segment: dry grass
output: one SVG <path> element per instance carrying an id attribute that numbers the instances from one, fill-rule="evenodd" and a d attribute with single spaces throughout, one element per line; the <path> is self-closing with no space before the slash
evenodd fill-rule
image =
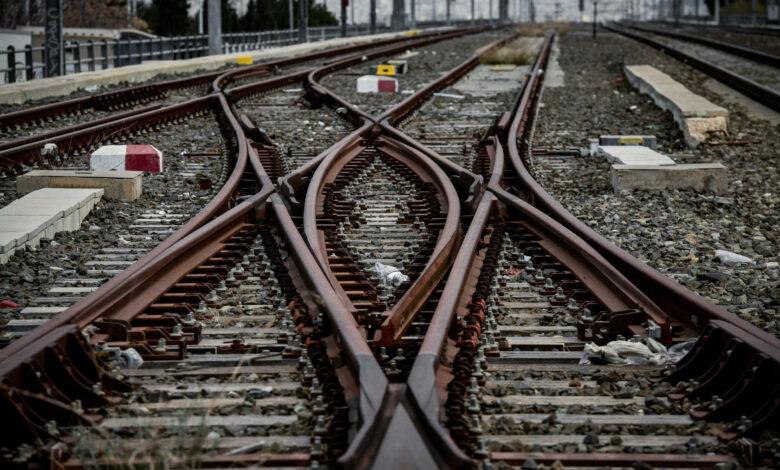
<path id="1" fill-rule="evenodd" d="M 537 52 L 538 48 L 538 39 L 534 38 L 522 37 L 515 40 L 501 48 L 493 52 L 488 54 L 482 59 L 482 63 L 488 65 L 500 65 L 504 64 L 521 66 L 530 64 Z"/>
<path id="2" fill-rule="evenodd" d="M 554 22 L 546 22 L 548 23 L 532 24 L 521 25 L 518 30 L 523 36 L 544 36 L 548 30 L 553 29 L 560 35 L 565 35 L 570 30 L 572 23 Z"/>

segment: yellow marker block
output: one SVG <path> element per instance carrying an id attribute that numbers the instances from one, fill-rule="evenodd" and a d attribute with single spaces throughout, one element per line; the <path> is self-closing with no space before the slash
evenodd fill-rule
<path id="1" fill-rule="evenodd" d="M 419 34 L 421 32 L 418 30 L 409 30 L 404 33 L 408 36 L 411 36 Z"/>
<path id="2" fill-rule="evenodd" d="M 516 69 L 516 66 L 507 64 L 506 65 L 502 65 L 498 64 L 500 65 L 494 65 L 491 70 L 496 71 L 512 71 Z"/>
<path id="3" fill-rule="evenodd" d="M 241 56 L 237 58 L 237 63 L 240 65 L 250 65 L 254 62 L 253 61 L 251 56 Z"/>
<path id="4" fill-rule="evenodd" d="M 619 144 L 622 145 L 642 145 L 644 142 L 643 138 L 639 136 L 624 136 L 619 139 Z"/>
<path id="5" fill-rule="evenodd" d="M 378 65 L 376 74 L 379 75 L 396 75 L 396 67 L 393 65 Z"/>

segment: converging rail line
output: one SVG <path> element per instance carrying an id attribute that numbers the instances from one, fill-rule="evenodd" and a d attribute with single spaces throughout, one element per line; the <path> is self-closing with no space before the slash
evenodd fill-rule
<path id="1" fill-rule="evenodd" d="M 147 104 L 82 125 L 0 144 L 7 178 L 32 165 L 63 164 L 98 143 L 154 131 L 162 124 L 211 115 L 222 125 L 221 173 L 200 209 L 170 226 L 165 238 L 88 296 L 0 350 L 0 391 L 6 424 L 0 432 L 9 464 L 76 468 L 133 464 L 215 467 L 478 468 L 559 463 L 581 467 L 649 465 L 676 468 L 772 464 L 772 450 L 761 443 L 763 434 L 778 431 L 780 344 L 777 339 L 693 293 L 624 252 L 570 214 L 534 180 L 527 166 L 534 148 L 534 121 L 556 34 L 546 34 L 520 86 L 457 118 L 467 135 L 436 136 L 416 127 L 415 120 L 438 110 L 432 101 L 521 34 L 512 29 L 476 28 L 425 33 L 403 39 L 320 52 L 294 59 L 193 78 L 202 96 L 177 104 L 160 103 L 159 89 L 130 106 L 119 90 L 117 110 Z M 446 48 L 451 43 L 477 52 L 375 115 L 322 84 L 351 67 L 417 49 Z M 586 346 L 628 338 L 691 348 L 675 366 L 647 365 L 631 367 L 578 365 Z M 0 118 L 6 128 L 39 120 L 48 111 L 36 109 Z M 57 116 L 99 106 L 88 100 L 50 107 Z M 59 150 L 48 161 L 39 154 L 43 142 L 56 142 Z M 130 369 L 129 347 L 140 353 L 144 366 Z M 297 124 L 304 116 L 322 126 Z M 443 153 L 453 141 L 464 149 Z M 297 125 L 307 131 L 284 135 Z M 308 131 L 311 142 L 297 143 Z M 328 57 L 325 64 L 305 63 Z"/>

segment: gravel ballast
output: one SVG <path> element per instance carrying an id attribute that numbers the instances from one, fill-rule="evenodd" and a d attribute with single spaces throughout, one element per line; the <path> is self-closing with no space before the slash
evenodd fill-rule
<path id="1" fill-rule="evenodd" d="M 776 190 L 778 126 L 754 117 L 742 106 L 726 100 L 703 85 L 709 77 L 648 47 L 617 35 L 601 32 L 594 42 L 584 31 L 570 33 L 560 38 L 560 64 L 565 72 L 565 87 L 544 89 L 535 135 L 535 148 L 587 148 L 589 139 L 605 134 L 652 134 L 658 137 L 660 150 L 679 163 L 721 162 L 728 168 L 728 194 L 719 197 L 687 190 L 657 192 L 637 191 L 614 194 L 609 179 L 609 164 L 601 157 L 578 157 L 567 159 L 536 157 L 533 171 L 541 184 L 575 216 L 642 261 L 736 315 L 774 334 L 780 333 L 777 311 L 780 291 L 776 229 L 778 225 L 778 194 Z M 647 96 L 638 94 L 623 78 L 623 65 L 649 64 L 672 76 L 694 92 L 729 110 L 729 136 L 723 140 L 752 142 L 748 145 L 700 146 L 692 151 L 685 147 L 682 134 L 669 114 L 658 109 Z M 715 250 L 726 250 L 751 258 L 755 263 L 727 264 L 716 259 Z"/>
<path id="2" fill-rule="evenodd" d="M 321 80 L 322 85 L 367 113 L 377 117 L 418 90 L 465 61 L 480 48 L 507 36 L 509 31 L 491 31 L 478 34 L 469 35 L 433 44 L 411 51 L 418 54 L 405 59 L 408 64 L 407 74 L 394 76 L 398 82 L 398 93 L 357 93 L 356 80 L 363 75 L 373 75 L 376 71 L 376 66 L 384 63 L 388 58 L 367 61 L 339 72 L 328 75 Z"/>

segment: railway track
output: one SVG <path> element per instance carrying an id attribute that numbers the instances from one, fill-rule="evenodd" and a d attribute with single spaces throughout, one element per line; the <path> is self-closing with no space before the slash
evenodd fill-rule
<path id="1" fill-rule="evenodd" d="M 120 116 L 97 126 L 83 125 L 75 132 L 61 134 L 58 151 L 47 156 L 66 168 L 82 169 L 88 165 L 88 150 L 101 140 L 116 143 L 124 142 L 136 135 L 144 135 L 145 140 L 163 150 L 168 156 L 168 166 L 172 171 L 151 179 L 146 190 L 152 197 L 146 197 L 130 208 L 121 203 L 107 202 L 104 210 L 109 214 L 116 211 L 134 217 L 117 226 L 92 225 L 102 232 L 99 244 L 92 240 L 91 249 L 76 259 L 72 249 L 69 256 L 75 263 L 65 268 L 49 287 L 40 285 L 37 294 L 17 299 L 25 304 L 18 317 L 6 324 L 6 342 L 24 334 L 78 301 L 130 265 L 179 228 L 205 205 L 223 184 L 232 164 L 233 151 L 226 148 L 232 130 L 219 137 L 223 142 L 209 142 L 206 123 L 230 112 L 226 107 L 219 108 L 217 99 L 213 96 L 191 100 L 171 109 L 158 107 L 139 116 Z M 235 77 L 255 78 L 255 83 L 231 89 L 239 106 L 243 101 L 241 91 L 265 96 L 280 91 L 278 87 L 289 83 L 295 85 L 309 72 L 310 67 L 300 68 L 299 64 L 306 59 L 309 64 L 323 56 L 334 57 L 334 51 L 327 51 L 247 69 L 228 72 L 213 80 L 213 89 L 227 88 Z M 52 135 L 44 135 L 22 140 L 21 146 L 7 145 L 9 155 L 23 158 L 34 154 Z M 252 149 L 268 167 L 273 179 L 284 174 L 285 165 L 274 168 L 280 149 L 259 144 Z M 233 197 L 239 198 L 253 192 L 252 183 L 242 181 Z M 294 150 L 298 158 L 307 158 L 320 152 L 315 148 L 306 147 Z M 365 50 L 363 46 L 350 46 L 337 51 L 340 58 L 346 53 Z M 293 64 L 294 70 L 270 78 L 269 69 L 281 73 L 287 63 Z M 12 185 L 2 196 L 10 201 L 17 195 Z M 393 50 L 413 46 L 419 40 L 392 45 Z M 424 44 L 437 40 L 436 35 L 426 35 L 434 39 L 421 39 Z M 337 120 L 336 128 L 344 128 Z M 160 205 L 158 198 L 167 201 Z M 381 41 L 379 47 L 389 42 Z M 219 126 L 224 132 L 226 126 Z M 334 139 L 326 139 L 325 144 Z"/>
<path id="2" fill-rule="evenodd" d="M 465 121 L 458 142 L 471 148 L 465 156 L 438 153 L 412 125 L 436 104 L 435 96 L 474 68 L 487 53 L 515 39 L 508 34 L 378 116 L 370 115 L 321 84 L 322 77 L 365 60 L 347 57 L 317 69 L 236 86 L 225 93 L 240 111 L 235 116 L 224 96 L 217 97 L 234 136 L 235 169 L 206 208 L 156 248 L 83 301 L 0 351 L 0 374 L 6 414 L 15 426 L 3 429 L 3 443 L 37 442 L 37 453 L 27 446 L 8 453 L 9 459 L 49 461 L 65 468 L 167 460 L 177 466 L 219 466 L 472 467 L 480 464 L 610 466 L 710 467 L 743 459 L 770 466 L 773 452 L 761 435 L 776 428 L 778 341 L 649 269 L 571 216 L 532 179 L 524 163 L 533 150 L 533 119 L 554 34 L 547 35 L 520 91 L 501 114 L 497 110 L 507 97 L 496 98 L 481 115 Z M 259 121 L 269 103 L 290 103 L 279 90 L 304 80 L 303 102 L 314 109 L 323 107 L 349 124 L 320 143 L 349 134 L 311 159 L 284 159 L 272 137 Z M 621 337 L 673 345 L 700 338 L 676 367 L 652 365 L 625 367 L 576 364 L 587 342 L 602 344 Z M 144 367 L 129 368 L 128 346 L 142 353 Z M 399 268 L 391 279 L 377 269 L 377 263 Z M 376 57 L 400 52 L 404 45 L 375 50 Z"/>
<path id="3" fill-rule="evenodd" d="M 698 38 L 696 42 L 708 45 L 704 47 L 697 45 L 664 38 L 653 37 L 646 28 L 641 28 L 640 32 L 630 31 L 621 25 L 603 25 L 606 29 L 636 40 L 659 50 L 707 74 L 751 98 L 776 111 L 780 109 L 780 92 L 776 81 L 778 57 L 752 50 L 748 53 L 743 48 Z M 760 57 L 760 63 L 746 61 L 745 57 L 755 60 Z M 738 57 L 734 55 L 737 50 L 742 50 Z M 689 36 L 675 33 L 674 37 Z"/>

